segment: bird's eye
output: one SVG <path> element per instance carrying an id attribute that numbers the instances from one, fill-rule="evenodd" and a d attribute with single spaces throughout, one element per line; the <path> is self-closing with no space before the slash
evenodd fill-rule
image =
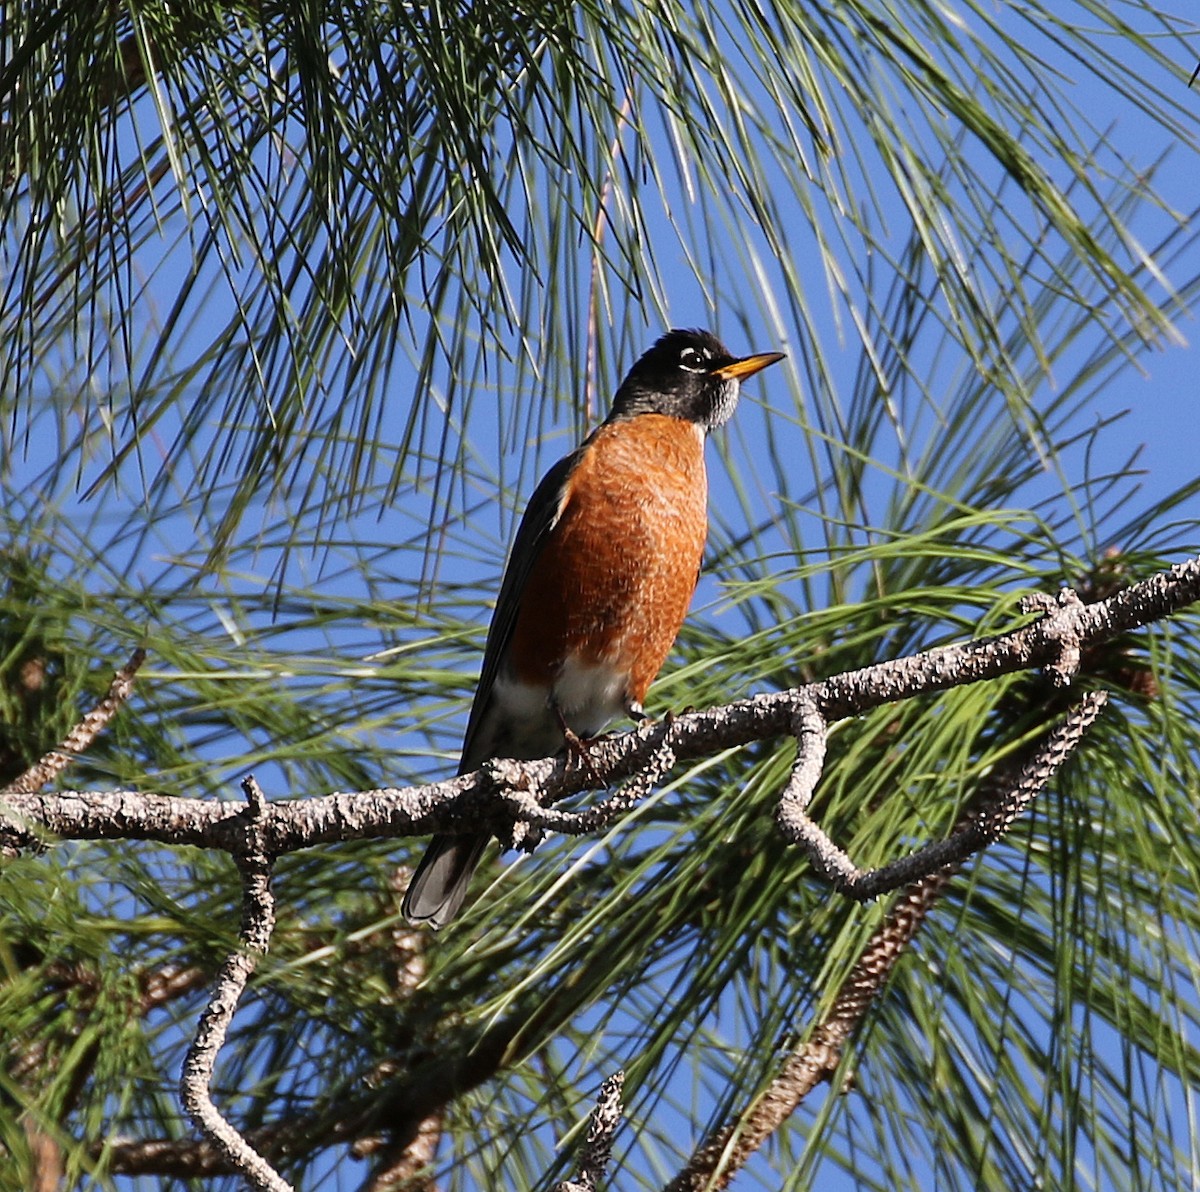
<path id="1" fill-rule="evenodd" d="M 699 349 L 691 345 L 682 349 L 680 356 L 680 367 L 688 372 L 702 373 L 708 370 L 705 363 L 711 360 L 711 353 L 707 348 Z"/>

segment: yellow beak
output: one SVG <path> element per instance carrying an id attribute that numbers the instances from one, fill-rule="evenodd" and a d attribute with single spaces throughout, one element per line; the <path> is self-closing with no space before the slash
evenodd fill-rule
<path id="1" fill-rule="evenodd" d="M 724 366 L 714 370 L 713 375 L 726 379 L 736 379 L 741 380 L 754 374 L 785 357 L 785 353 L 777 352 L 754 354 L 735 360 Z"/>

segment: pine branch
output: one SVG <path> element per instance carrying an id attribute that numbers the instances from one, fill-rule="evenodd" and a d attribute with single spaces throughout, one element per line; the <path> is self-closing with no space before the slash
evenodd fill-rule
<path id="1" fill-rule="evenodd" d="M 266 803 L 260 823 L 237 801 L 203 801 L 138 791 L 65 791 L 53 794 L 0 792 L 0 846 L 18 849 L 37 844 L 37 831 L 64 839 L 133 839 L 217 849 L 237 855 L 246 851 L 250 833 L 261 833 L 265 850 L 272 856 L 329 843 L 441 832 L 478 832 L 484 827 L 528 845 L 530 828 L 576 834 L 600 829 L 620 818 L 629 808 L 626 790 L 582 813 L 557 812 L 551 805 L 581 791 L 640 778 L 649 766 L 661 774 L 665 763 L 687 761 L 746 744 L 791 735 L 800 709 L 812 705 L 826 723 L 857 715 L 879 706 L 1040 666 L 1065 683 L 1081 652 L 1200 600 L 1200 561 L 1197 557 L 1088 606 L 1067 589 L 1033 623 L 1001 635 L 934 650 L 845 673 L 799 688 L 753 696 L 722 707 L 671 717 L 589 743 L 589 767 L 571 766 L 559 758 L 527 762 L 499 759 L 473 773 L 418 787 L 381 789 Z M 639 796 L 646 791 L 644 781 L 633 788 Z"/>
<path id="2" fill-rule="evenodd" d="M 783 796 L 783 805 L 804 806 L 819 776 L 823 724 L 887 703 L 1032 667 L 1043 667 L 1063 686 L 1069 682 L 1084 651 L 1200 599 L 1200 559 L 1194 559 L 1087 606 L 1067 589 L 1056 599 L 1029 602 L 1039 619 L 1009 633 L 849 672 L 791 691 L 761 695 L 709 711 L 691 713 L 596 742 L 589 747 L 589 767 L 567 766 L 562 761 L 492 762 L 478 773 L 422 787 L 333 794 L 301 801 L 268 802 L 251 778 L 244 785 L 250 807 L 127 791 L 37 794 L 10 786 L 0 802 L 0 846 L 10 851 L 38 845 L 48 833 L 67 839 L 138 839 L 219 849 L 233 855 L 245 887 L 240 951 L 226 960 L 185 1065 L 183 1096 L 186 1107 L 227 1162 L 261 1188 L 283 1189 L 288 1186 L 213 1105 L 208 1089 L 218 1050 L 257 956 L 267 949 L 273 919 L 269 880 L 273 859 L 285 852 L 334 841 L 395 836 L 438 830 L 478 831 L 483 825 L 529 844 L 542 830 L 592 831 L 625 813 L 675 762 L 791 733 L 801 738 L 800 758 Z M 951 837 L 967 841 L 963 857 L 1000 837 L 1098 711 L 1103 697 L 1093 696 L 1046 756 L 1014 786 L 1021 794 Z M 789 1101 L 824 1070 L 860 1012 L 855 1009 L 816 1037 L 823 1054 L 798 1054 L 787 1075 Z M 551 805 L 570 793 L 623 781 L 629 786 L 581 815 L 556 812 Z M 963 858 L 934 845 L 924 856 L 931 876 Z M 912 880 L 911 866 L 902 870 L 900 881 Z M 119 705 L 124 689 L 108 703 Z"/>

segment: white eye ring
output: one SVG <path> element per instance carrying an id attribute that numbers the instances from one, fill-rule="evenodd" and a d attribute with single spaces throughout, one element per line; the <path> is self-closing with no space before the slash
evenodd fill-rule
<path id="1" fill-rule="evenodd" d="M 696 367 L 685 363 L 686 360 L 702 358 L 706 361 L 711 360 L 711 352 L 707 349 L 699 350 L 689 345 L 681 351 L 679 366 L 682 370 L 701 375 L 709 370 L 705 367 Z"/>

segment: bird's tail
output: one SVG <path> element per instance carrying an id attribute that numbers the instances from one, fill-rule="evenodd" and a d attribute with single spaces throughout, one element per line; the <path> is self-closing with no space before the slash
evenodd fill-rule
<path id="1" fill-rule="evenodd" d="M 402 905 L 402 913 L 413 924 L 427 923 L 435 929 L 441 928 L 455 916 L 463 903 L 473 874 L 489 841 L 490 836 L 467 836 L 435 835 L 409 884 Z"/>

